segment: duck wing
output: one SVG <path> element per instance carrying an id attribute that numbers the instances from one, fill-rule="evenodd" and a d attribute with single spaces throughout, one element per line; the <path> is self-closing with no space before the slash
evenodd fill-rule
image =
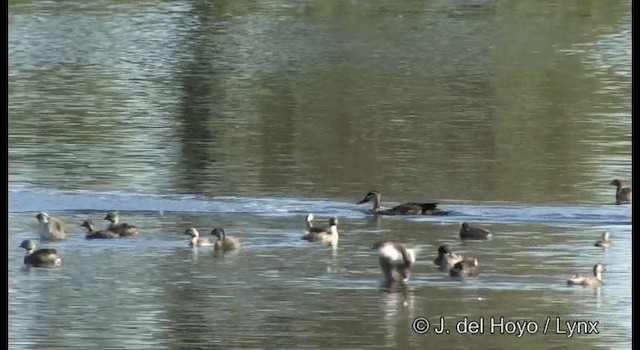
<path id="1" fill-rule="evenodd" d="M 438 203 L 429 203 L 411 202 L 401 204 L 389 209 L 379 211 L 378 214 L 385 215 L 447 215 L 450 213 L 437 208 Z"/>
<path id="2" fill-rule="evenodd" d="M 50 218 L 51 221 L 55 230 L 59 232 L 64 232 L 65 230 L 65 226 L 60 219 L 56 218 Z"/>
<path id="3" fill-rule="evenodd" d="M 131 225 L 124 223 L 120 223 L 122 224 L 113 225 L 109 226 L 108 230 L 116 233 L 121 236 L 136 236 L 140 233 L 139 232 L 136 226 Z"/>
<path id="4" fill-rule="evenodd" d="M 101 231 L 96 231 L 92 232 L 85 237 L 88 239 L 111 239 L 120 237 L 120 235 L 116 232 L 115 232 L 108 230 L 103 230 Z"/>
<path id="5" fill-rule="evenodd" d="M 303 235 L 301 239 L 310 242 L 315 242 L 322 241 L 323 237 L 328 234 L 326 233 L 328 232 L 320 231 L 321 232 L 315 231 L 317 232 L 310 232 L 304 235 Z"/>
<path id="6" fill-rule="evenodd" d="M 449 215 L 449 211 L 446 211 L 436 207 L 438 203 L 421 203 L 422 207 L 422 215 L 429 215 L 440 216 Z"/>
<path id="7" fill-rule="evenodd" d="M 420 203 L 404 203 L 389 209 L 383 210 L 378 211 L 378 214 L 385 215 L 421 215 L 423 211 Z"/>
<path id="8" fill-rule="evenodd" d="M 412 253 L 405 245 L 401 244 L 396 244 L 396 249 L 398 249 L 401 253 L 404 264 L 405 269 L 410 269 L 412 265 L 415 261 L 415 257 Z"/>
<path id="9" fill-rule="evenodd" d="M 136 226 L 128 224 L 129 223 L 119 223 L 121 224 L 113 225 L 111 226 L 123 229 L 133 229 L 137 228 Z"/>
<path id="10" fill-rule="evenodd" d="M 38 250 L 33 254 L 40 255 L 57 255 L 58 253 L 56 249 L 48 248 L 43 248 Z"/>
<path id="11" fill-rule="evenodd" d="M 310 233 L 330 233 L 330 226 L 313 226 L 315 227 L 310 227 L 308 231 Z"/>
<path id="12" fill-rule="evenodd" d="M 49 249 L 45 248 L 46 249 L 40 249 L 35 252 L 29 256 L 25 257 L 25 263 L 36 265 L 42 265 L 55 264 L 59 259 L 58 255 L 57 250 L 53 249 Z"/>

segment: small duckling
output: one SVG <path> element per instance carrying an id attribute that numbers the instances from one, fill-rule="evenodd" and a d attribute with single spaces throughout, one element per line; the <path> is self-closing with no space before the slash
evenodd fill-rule
<path id="1" fill-rule="evenodd" d="M 632 192 L 631 185 L 626 182 L 622 181 L 618 179 L 614 179 L 610 184 L 616 186 L 616 192 L 615 196 L 617 205 L 623 204 L 627 204 L 631 203 L 632 198 Z"/>
<path id="2" fill-rule="evenodd" d="M 492 238 L 493 234 L 489 231 L 485 229 L 471 226 L 468 223 L 464 222 L 461 225 L 461 229 L 459 234 L 461 239 L 482 240 L 487 240 Z"/>
<path id="3" fill-rule="evenodd" d="M 610 234 L 608 231 L 605 231 L 602 235 L 601 240 L 598 240 L 595 244 L 594 246 L 599 247 L 606 249 L 610 248 L 611 245 Z"/>
<path id="4" fill-rule="evenodd" d="M 95 231 L 95 227 L 92 220 L 84 220 L 80 226 L 87 229 L 87 233 L 85 237 L 87 239 L 108 239 L 119 238 L 120 236 L 116 233 L 107 229 L 105 230 Z"/>
<path id="5" fill-rule="evenodd" d="M 454 265 L 450 270 L 449 274 L 453 277 L 474 277 L 479 275 L 478 263 L 478 259 L 465 259 L 467 260 L 462 260 L 454 264 Z"/>
<path id="6" fill-rule="evenodd" d="M 214 250 L 219 251 L 223 251 L 239 250 L 243 247 L 243 243 L 237 238 L 225 235 L 224 229 L 220 228 L 214 228 L 210 233 L 219 239 L 214 243 Z"/>
<path id="7" fill-rule="evenodd" d="M 458 254 L 453 253 L 450 249 L 448 245 L 440 245 L 437 251 L 438 253 L 437 257 L 434 260 L 434 264 L 440 267 L 441 270 L 445 270 L 449 267 L 454 265 L 458 262 L 463 260 L 463 256 Z"/>
<path id="8" fill-rule="evenodd" d="M 300 238 L 309 242 L 320 242 L 329 245 L 333 247 L 337 246 L 339 238 L 338 229 L 337 231 L 338 220 L 336 217 L 332 217 L 329 221 L 329 226 L 321 227 L 309 227 L 308 232 Z"/>
<path id="9" fill-rule="evenodd" d="M 139 231 L 136 226 L 130 225 L 126 223 L 119 223 L 119 216 L 118 212 L 110 212 L 105 216 L 104 220 L 110 221 L 110 225 L 109 225 L 108 229 L 116 233 L 122 237 L 135 236 L 139 235 Z"/>
<path id="10" fill-rule="evenodd" d="M 46 212 L 41 212 L 36 215 L 39 225 L 38 229 L 38 233 L 41 239 L 46 240 L 62 240 L 67 238 L 66 226 L 61 219 L 56 217 L 50 216 Z"/>
<path id="11" fill-rule="evenodd" d="M 192 237 L 190 241 L 190 245 L 191 247 L 202 246 L 210 246 L 214 245 L 214 241 L 205 237 L 200 237 L 199 231 L 193 227 L 189 227 L 189 228 L 185 230 L 184 234 Z"/>
<path id="12" fill-rule="evenodd" d="M 24 259 L 24 264 L 29 266 L 38 267 L 52 267 L 61 265 L 61 259 L 58 253 L 55 249 L 42 249 L 36 250 L 36 246 L 34 242 L 30 240 L 24 240 L 19 247 L 26 249 L 26 255 Z"/>
<path id="13" fill-rule="evenodd" d="M 593 268 L 593 275 L 586 275 L 582 274 L 578 275 L 575 275 L 567 281 L 567 285 L 574 285 L 588 287 L 599 287 L 603 284 L 602 277 L 602 273 L 606 271 L 603 264 L 597 263 Z"/>
<path id="14" fill-rule="evenodd" d="M 405 244 L 388 241 L 380 241 L 373 244 L 370 249 L 378 251 L 379 257 L 379 263 L 382 271 L 385 278 L 386 282 L 407 282 L 409 278 L 412 267 L 416 260 L 416 251 Z"/>

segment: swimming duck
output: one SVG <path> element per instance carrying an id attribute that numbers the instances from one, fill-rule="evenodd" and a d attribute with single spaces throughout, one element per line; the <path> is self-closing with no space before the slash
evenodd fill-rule
<path id="1" fill-rule="evenodd" d="M 225 251 L 238 250 L 242 248 L 243 244 L 238 238 L 233 237 L 225 235 L 224 229 L 220 228 L 214 228 L 210 233 L 219 239 L 214 243 L 214 250 L 219 251 Z"/>
<path id="2" fill-rule="evenodd" d="M 209 246 L 214 245 L 214 241 L 205 237 L 200 237 L 199 231 L 193 227 L 189 227 L 189 228 L 185 230 L 184 234 L 192 237 L 190 241 L 190 245 L 191 247 L 200 246 Z"/>
<path id="3" fill-rule="evenodd" d="M 440 245 L 437 250 L 438 254 L 434 260 L 434 264 L 440 267 L 441 270 L 445 270 L 449 267 L 454 265 L 458 262 L 463 260 L 463 256 L 458 254 L 453 253 L 450 249 L 448 245 Z"/>
<path id="4" fill-rule="evenodd" d="M 92 220 L 84 220 L 80 226 L 87 229 L 87 233 L 85 237 L 87 239 L 111 239 L 121 237 L 117 233 L 109 230 L 104 230 L 96 231 L 94 224 Z"/>
<path id="5" fill-rule="evenodd" d="M 110 225 L 109 225 L 108 229 L 116 233 L 122 237 L 135 236 L 139 235 L 139 231 L 136 226 L 130 225 L 126 223 L 119 223 L 119 216 L 118 212 L 110 212 L 105 216 L 104 220 L 110 221 Z"/>
<path id="6" fill-rule="evenodd" d="M 602 235 L 602 236 L 601 240 L 598 240 L 595 244 L 596 247 L 600 247 L 606 249 L 610 248 L 611 245 L 610 234 L 608 231 L 605 231 Z"/>
<path id="7" fill-rule="evenodd" d="M 61 240 L 67 238 L 66 227 L 60 218 L 49 216 L 46 212 L 41 212 L 36 215 L 39 225 L 38 229 L 38 233 L 41 239 L 46 240 Z"/>
<path id="8" fill-rule="evenodd" d="M 461 229 L 459 234 L 461 239 L 484 240 L 490 239 L 494 236 L 490 231 L 478 227 L 474 227 L 465 222 L 461 223 Z"/>
<path id="9" fill-rule="evenodd" d="M 632 192 L 631 185 L 626 182 L 618 180 L 619 179 L 615 179 L 609 184 L 616 186 L 616 192 L 615 196 L 617 205 L 631 203 L 632 198 Z"/>
<path id="10" fill-rule="evenodd" d="M 390 209 L 381 209 L 381 194 L 375 190 L 367 193 L 363 199 L 355 204 L 362 204 L 368 202 L 373 202 L 372 212 L 377 215 L 436 215 L 434 216 L 448 215 L 449 212 L 437 208 L 437 203 L 423 203 L 411 202 L 398 205 Z"/>
<path id="11" fill-rule="evenodd" d="M 578 275 L 575 275 L 567 281 L 567 285 L 576 285 L 588 287 L 598 287 L 603 284 L 602 277 L 602 273 L 606 271 L 603 264 L 597 263 L 593 268 L 593 275 L 586 275 L 582 274 Z"/>
<path id="12" fill-rule="evenodd" d="M 473 277 L 479 275 L 478 263 L 478 259 L 465 259 L 467 260 L 462 260 L 454 264 L 449 273 L 453 277 Z"/>
<path id="13" fill-rule="evenodd" d="M 380 241 L 373 244 L 370 249 L 378 251 L 379 257 L 379 263 L 382 271 L 385 278 L 386 282 L 407 282 L 409 278 L 412 267 L 416 260 L 416 251 L 405 244 L 388 241 Z"/>
<path id="14" fill-rule="evenodd" d="M 24 264 L 35 267 L 50 267 L 57 266 L 61 265 L 61 259 L 58 253 L 55 249 L 42 249 L 36 250 L 36 246 L 34 242 L 30 240 L 24 240 L 19 247 L 26 249 L 26 255 L 24 259 Z"/>
<path id="15" fill-rule="evenodd" d="M 320 242 L 334 247 L 337 246 L 339 238 L 338 229 L 337 231 L 338 220 L 335 216 L 329 219 L 329 226 L 317 227 L 309 227 L 308 232 L 300 238 L 309 242 Z"/>

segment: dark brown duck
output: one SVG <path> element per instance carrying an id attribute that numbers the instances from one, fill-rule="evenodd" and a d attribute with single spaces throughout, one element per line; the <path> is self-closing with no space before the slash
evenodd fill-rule
<path id="1" fill-rule="evenodd" d="M 492 238 L 493 234 L 488 230 L 481 228 L 472 226 L 465 222 L 464 221 L 461 225 L 460 233 L 459 234 L 461 239 L 466 240 L 464 239 L 479 240 L 487 240 Z"/>
<path id="2" fill-rule="evenodd" d="M 377 215 L 433 215 L 435 216 L 448 215 L 450 212 L 437 208 L 438 203 L 430 203 L 410 202 L 398 205 L 389 209 L 381 209 L 381 194 L 375 190 L 367 193 L 363 199 L 355 204 L 362 204 L 368 202 L 372 202 L 373 204 L 372 212 Z"/>
<path id="3" fill-rule="evenodd" d="M 622 181 L 618 179 L 614 179 L 610 184 L 616 186 L 616 190 L 615 197 L 617 205 L 623 204 L 627 204 L 631 203 L 632 198 L 632 192 L 631 185 L 626 182 Z"/>

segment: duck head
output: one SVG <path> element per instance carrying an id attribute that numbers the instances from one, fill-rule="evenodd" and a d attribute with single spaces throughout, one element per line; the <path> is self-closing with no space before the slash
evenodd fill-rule
<path id="1" fill-rule="evenodd" d="M 443 255 L 445 255 L 451 253 L 451 251 L 448 245 L 440 245 L 438 248 L 438 254 Z"/>
<path id="2" fill-rule="evenodd" d="M 34 242 L 30 240 L 23 240 L 20 245 L 20 246 L 18 247 L 23 248 L 28 251 L 32 251 L 35 250 L 36 247 Z"/>
<path id="3" fill-rule="evenodd" d="M 41 212 L 36 215 L 36 219 L 37 219 L 39 223 L 44 224 L 48 223 L 49 221 L 49 216 L 48 214 L 44 212 Z"/>
<path id="4" fill-rule="evenodd" d="M 86 228 L 90 231 L 94 229 L 94 224 L 92 220 L 85 220 L 79 225 L 82 227 Z"/>
<path id="5" fill-rule="evenodd" d="M 199 237 L 199 233 L 196 228 L 190 227 L 186 229 L 183 234 L 186 235 L 193 237 Z"/>
<path id="6" fill-rule="evenodd" d="M 114 224 L 117 224 L 119 220 L 119 216 L 118 212 L 110 212 L 105 216 L 104 220 L 107 220 Z"/>
<path id="7" fill-rule="evenodd" d="M 381 194 L 379 192 L 375 191 L 369 191 L 362 200 L 356 203 L 357 204 L 362 204 L 371 201 L 375 201 L 379 202 L 381 198 Z"/>
<path id="8" fill-rule="evenodd" d="M 224 240 L 225 236 L 225 232 L 224 229 L 220 228 L 214 228 L 211 232 L 212 235 L 216 237 L 220 240 Z"/>

